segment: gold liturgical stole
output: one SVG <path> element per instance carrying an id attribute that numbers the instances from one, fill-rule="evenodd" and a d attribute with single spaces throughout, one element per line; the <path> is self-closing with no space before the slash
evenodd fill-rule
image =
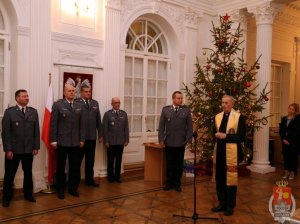
<path id="1" fill-rule="evenodd" d="M 237 159 L 238 155 L 237 143 L 226 143 L 226 152 L 227 180 L 227 185 L 230 186 L 237 185 L 238 173 L 238 166 L 237 162 L 238 158 Z M 230 113 L 226 129 L 226 133 L 229 134 L 230 130 L 234 130 L 234 133 L 237 133 L 238 125 L 240 114 L 234 110 L 233 109 Z M 215 118 L 216 129 L 218 133 L 222 120 L 224 112 L 220 112 L 222 113 L 217 114 Z M 217 143 L 215 144 L 214 153 L 214 169 L 216 165 L 216 157 Z"/>

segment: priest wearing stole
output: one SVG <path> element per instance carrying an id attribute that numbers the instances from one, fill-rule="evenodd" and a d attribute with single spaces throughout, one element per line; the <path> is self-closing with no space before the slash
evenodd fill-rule
<path id="1" fill-rule="evenodd" d="M 246 135 L 246 126 L 244 117 L 239 113 L 233 109 L 234 103 L 234 97 L 225 94 L 222 98 L 222 109 L 223 111 L 215 116 L 214 131 L 214 137 L 216 141 L 214 152 L 214 176 L 216 183 L 216 188 L 219 205 L 212 208 L 212 212 L 219 212 L 223 211 L 225 216 L 229 216 L 233 214 L 233 210 L 236 204 L 237 183 L 238 177 L 238 163 L 242 155 L 241 143 L 244 142 Z"/>

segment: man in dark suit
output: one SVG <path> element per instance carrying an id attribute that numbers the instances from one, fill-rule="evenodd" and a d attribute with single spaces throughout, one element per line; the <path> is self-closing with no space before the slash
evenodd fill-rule
<path id="1" fill-rule="evenodd" d="M 68 158 L 69 165 L 68 180 L 68 191 L 73 197 L 79 197 L 78 188 L 80 181 L 80 171 L 81 151 L 84 145 L 85 137 L 85 125 L 82 113 L 82 105 L 78 102 L 74 101 L 75 94 L 75 90 L 74 86 L 67 84 L 64 88 L 64 94 L 65 98 L 59 100 L 53 104 L 50 123 L 50 140 L 51 144 L 57 151 L 57 160 L 56 179 L 57 177 L 56 187 L 59 199 L 64 199 L 64 194 L 66 178 L 65 173 L 65 167 L 67 156 Z"/>
<path id="2" fill-rule="evenodd" d="M 191 140 L 193 132 L 191 113 L 188 107 L 183 105 L 183 94 L 179 91 L 175 91 L 172 95 L 173 105 L 165 106 L 162 110 L 159 125 L 159 142 L 163 148 L 165 146 L 166 164 L 166 184 L 163 190 L 169 190 L 173 188 L 177 191 L 181 193 L 181 180 L 183 169 L 184 154 L 185 150 L 185 146 L 187 142 Z"/>
<path id="3" fill-rule="evenodd" d="M 37 155 L 40 147 L 40 143 L 39 120 L 37 110 L 31 107 L 27 106 L 29 102 L 29 97 L 26 90 L 20 89 L 15 92 L 15 98 L 17 105 L 6 110 L 2 121 L 2 138 L 5 155 L 5 171 L 3 189 L 3 196 L 2 207 L 8 207 L 13 196 L 13 183 L 20 161 L 21 161 L 24 174 L 23 188 L 24 198 L 31 202 L 37 202 L 33 195 L 32 166 L 33 160 L 33 156 Z"/>
<path id="4" fill-rule="evenodd" d="M 85 158 L 85 185 L 90 186 L 99 187 L 99 184 L 94 181 L 94 166 L 95 154 L 96 140 L 98 135 L 99 144 L 103 139 L 103 135 L 99 105 L 97 101 L 91 98 L 91 88 L 88 86 L 82 86 L 80 92 L 82 97 L 75 100 L 82 105 L 83 111 L 83 115 L 85 122 L 85 143 L 82 152 L 81 159 L 81 163 L 84 156 Z"/>
<path id="5" fill-rule="evenodd" d="M 212 208 L 212 212 L 217 212 L 224 211 L 224 215 L 229 216 L 233 214 L 233 210 L 236 204 L 237 181 L 238 177 L 238 159 L 242 153 L 241 143 L 244 142 L 246 135 L 246 126 L 244 117 L 233 109 L 234 103 L 234 97 L 225 94 L 222 98 L 222 107 L 223 111 L 215 116 L 215 129 L 214 137 L 216 140 L 216 145 L 214 155 L 214 165 L 215 169 L 214 171 L 216 183 L 216 187 L 219 204 L 218 206 Z"/>
<path id="6" fill-rule="evenodd" d="M 121 178 L 121 167 L 122 157 L 124 146 L 127 146 L 129 142 L 129 127 L 127 113 L 120 109 L 120 100 L 118 97 L 114 97 L 111 102 L 112 106 L 112 109 L 108 111 L 104 114 L 103 120 L 104 142 L 107 148 L 107 167 L 108 179 L 111 183 L 115 181 L 120 183 L 121 181 L 120 176 Z"/>

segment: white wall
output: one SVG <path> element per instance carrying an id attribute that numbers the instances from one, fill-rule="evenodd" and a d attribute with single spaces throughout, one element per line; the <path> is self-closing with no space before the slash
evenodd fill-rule
<path id="1" fill-rule="evenodd" d="M 60 0 L 3 0 L 1 3 L 9 18 L 11 41 L 11 62 L 9 80 L 10 84 L 8 93 L 7 103 L 14 104 L 13 94 L 16 89 L 21 88 L 28 89 L 30 96 L 30 105 L 38 109 L 42 126 L 43 113 L 46 99 L 48 82 L 48 73 L 52 73 L 52 80 L 56 99 L 62 97 L 61 82 L 63 72 L 77 72 L 94 74 L 94 84 L 93 97 L 99 101 L 102 115 L 110 108 L 110 98 L 117 95 L 122 99 L 124 90 L 124 56 L 126 47 L 125 40 L 127 31 L 133 21 L 142 16 L 146 17 L 156 22 L 161 28 L 168 39 L 170 54 L 172 78 L 169 83 L 168 90 L 169 96 L 174 90 L 181 89 L 181 82 L 192 83 L 194 75 L 196 56 L 204 62 L 206 57 L 202 53 L 202 47 L 211 47 L 211 20 L 218 19 L 216 15 L 227 9 L 233 9 L 246 7 L 249 1 L 217 1 L 218 5 L 213 5 L 214 1 L 186 1 L 118 0 L 95 0 L 93 10 L 90 16 L 77 15 L 62 8 Z M 273 59 L 286 62 L 291 64 L 291 82 L 295 79 L 293 70 L 295 66 L 293 36 L 292 30 L 275 23 L 273 46 Z M 42 143 L 41 150 L 34 163 L 34 175 L 39 187 L 43 187 L 42 180 L 47 174 L 46 169 L 46 150 Z M 102 145 L 98 143 L 95 165 L 95 175 L 105 176 L 106 172 L 106 153 Z M 250 23 L 248 34 L 248 59 L 252 61 L 256 54 L 250 50 L 255 48 L 255 26 Z M 16 179 L 17 187 L 21 186 L 23 173 L 19 172 Z M 291 84 L 288 100 L 293 100 L 293 88 Z"/>

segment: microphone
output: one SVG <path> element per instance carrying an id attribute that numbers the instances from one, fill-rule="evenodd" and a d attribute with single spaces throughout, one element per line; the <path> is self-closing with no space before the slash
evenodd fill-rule
<path id="1" fill-rule="evenodd" d="M 192 135 L 192 137 L 197 138 L 198 136 L 198 135 L 197 131 L 194 131 Z"/>

